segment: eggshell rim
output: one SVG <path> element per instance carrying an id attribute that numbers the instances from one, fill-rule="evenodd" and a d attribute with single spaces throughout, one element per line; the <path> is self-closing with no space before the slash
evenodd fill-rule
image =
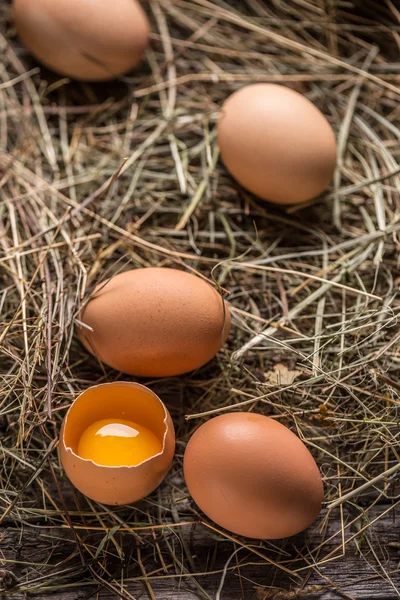
<path id="1" fill-rule="evenodd" d="M 146 386 L 135 382 L 119 382 L 109 382 L 88 387 L 77 396 L 67 411 L 62 428 L 62 445 L 66 452 L 71 454 L 80 460 L 93 464 L 98 467 L 110 469 L 118 469 L 123 468 L 134 469 L 139 467 L 146 463 L 151 461 L 163 454 L 166 448 L 166 441 L 169 430 L 169 419 L 173 430 L 174 429 L 172 419 L 170 418 L 169 412 L 165 405 L 157 394 L 152 390 Z M 100 387 L 107 387 L 110 386 L 127 386 L 135 388 L 139 388 L 145 390 L 154 396 L 161 405 L 164 411 L 164 417 L 163 421 L 165 428 L 161 451 L 155 454 L 135 465 L 103 465 L 96 462 L 91 459 L 81 457 L 80 455 L 73 451 L 71 447 L 66 444 L 65 439 L 65 434 L 67 427 L 69 413 L 77 401 L 90 390 L 93 390 Z"/>

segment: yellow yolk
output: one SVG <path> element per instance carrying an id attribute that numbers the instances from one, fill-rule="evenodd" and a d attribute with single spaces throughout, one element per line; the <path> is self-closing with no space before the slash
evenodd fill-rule
<path id="1" fill-rule="evenodd" d="M 92 424 L 83 432 L 78 445 L 78 453 L 82 458 L 89 459 L 100 465 L 107 466 L 133 466 L 161 452 L 162 448 L 161 441 L 147 428 L 134 422 L 122 419 L 103 419 Z"/>

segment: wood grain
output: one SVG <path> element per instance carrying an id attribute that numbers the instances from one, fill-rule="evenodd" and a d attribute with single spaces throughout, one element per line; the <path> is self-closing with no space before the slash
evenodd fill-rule
<path id="1" fill-rule="evenodd" d="M 229 564 L 221 599 L 290 600 L 303 597 L 309 600 L 333 600 L 341 598 L 364 600 L 391 600 L 399 597 L 400 575 L 400 541 L 395 509 L 390 510 L 390 505 L 377 505 L 366 514 L 359 512 L 359 517 L 345 533 L 345 555 L 341 556 L 341 520 L 330 520 L 327 530 L 322 534 L 318 525 L 303 535 L 272 545 L 254 543 L 254 550 L 290 568 L 296 569 L 301 577 L 296 580 L 243 547 Z M 97 584 L 88 569 L 82 567 L 72 533 L 66 528 L 46 527 L 46 522 L 29 523 L 18 526 L 5 526 L 0 531 L 0 552 L 5 561 L 1 573 L 1 597 L 25 598 L 26 591 L 36 600 L 49 596 L 58 600 L 76 600 L 93 596 L 106 600 L 117 597 L 113 591 Z M 206 597 L 203 591 L 196 589 L 196 582 L 213 600 L 216 595 L 224 567 L 232 554 L 231 545 L 202 524 L 179 529 L 184 532 L 182 539 L 190 550 L 193 567 L 189 573 L 179 573 L 179 569 L 169 568 L 165 574 L 161 570 L 148 577 L 148 582 L 156 600 L 195 600 Z M 148 591 L 133 549 L 131 535 L 124 533 L 117 536 L 125 554 L 125 561 L 114 558 L 107 563 L 108 576 L 97 569 L 105 581 L 120 580 L 122 567 L 127 591 L 135 598 L 148 598 Z M 307 567 L 309 555 L 322 543 L 319 567 Z M 357 544 L 351 538 L 368 520 L 376 522 L 366 530 L 365 536 L 357 536 Z M 179 560 L 179 536 L 171 529 L 170 540 L 175 538 L 177 560 Z M 300 555 L 304 556 L 304 563 L 290 563 L 290 557 Z M 141 552 L 148 564 L 146 541 L 143 540 Z M 162 566 L 159 560 L 155 560 L 153 566 L 155 572 Z M 355 515 L 346 514 L 345 523 L 354 520 Z M 50 539 L 54 550 L 49 559 L 48 548 Z M 385 571 L 390 576 L 394 586 L 384 576 Z M 38 567 L 41 561 L 50 563 L 45 567 Z M 282 561 L 282 553 L 287 553 L 287 562 Z M 35 585 L 40 585 L 41 591 L 35 594 Z M 36 563 L 35 567 L 20 563 Z M 67 568 L 63 567 L 63 561 L 68 562 Z M 212 571 L 205 575 L 200 574 L 206 571 Z M 37 569 L 36 578 L 32 572 Z M 181 545 L 181 553 L 186 552 Z M 377 570 L 378 560 L 381 567 Z M 96 572 L 96 563 L 92 567 Z"/>

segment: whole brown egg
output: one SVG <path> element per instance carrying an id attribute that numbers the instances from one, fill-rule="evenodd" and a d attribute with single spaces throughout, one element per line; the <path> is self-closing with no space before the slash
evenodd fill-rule
<path id="1" fill-rule="evenodd" d="M 246 189 L 264 199 L 282 205 L 298 204 L 311 199 L 320 194 L 330 184 L 336 165 L 336 140 L 331 127 L 324 115 L 306 98 L 292 89 L 280 85 L 270 84 L 254 84 L 242 88 L 231 95 L 222 106 L 218 127 L 218 139 L 222 160 L 229 172 Z"/>
<path id="2" fill-rule="evenodd" d="M 276 539 L 294 535 L 308 527 L 318 517 L 323 499 L 323 487 L 320 472 L 311 454 L 301 440 L 287 428 L 274 420 L 259 414 L 238 412 L 218 416 L 204 423 L 192 436 L 187 446 L 184 457 L 184 475 L 189 492 L 200 509 L 217 524 L 236 534 L 259 539 Z"/>
<path id="3" fill-rule="evenodd" d="M 111 79 L 132 69 L 138 64 L 144 53 L 148 43 L 149 25 L 145 14 L 137 0 L 118 0 L 114 2 L 107 0 L 14 0 L 13 11 L 18 34 L 25 45 L 40 62 L 62 75 L 81 80 L 98 81 Z"/>
<path id="4" fill-rule="evenodd" d="M 86 325 L 79 328 L 79 336 L 86 348 L 103 362 L 122 372 L 138 376 L 157 377 L 181 374 L 198 368 L 213 358 L 223 345 L 229 333 L 230 323 L 229 310 L 219 292 L 202 278 L 184 271 L 168 268 L 141 268 L 121 273 L 98 285 L 79 319 Z"/>

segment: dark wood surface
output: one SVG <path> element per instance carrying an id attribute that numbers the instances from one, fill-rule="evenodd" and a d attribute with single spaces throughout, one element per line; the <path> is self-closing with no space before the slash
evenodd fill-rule
<path id="1" fill-rule="evenodd" d="M 95 561 L 88 567 L 81 564 L 73 534 L 67 527 L 46 527 L 45 521 L 32 522 L 3 526 L 0 532 L 0 554 L 7 561 L 2 563 L 1 580 L 2 596 L 16 599 L 49 597 L 59 600 L 72 600 L 92 597 L 104 599 L 119 597 L 110 585 L 121 580 L 121 566 L 124 565 L 125 590 L 135 598 L 153 598 L 165 600 L 192 600 L 209 597 L 216 598 L 223 570 L 232 553 L 232 545 L 202 524 L 192 525 L 168 531 L 169 543 L 173 545 L 178 561 L 180 556 L 187 570 L 188 558 L 185 553 L 190 551 L 192 566 L 189 572 L 179 574 L 179 569 L 162 572 L 160 560 L 154 560 L 154 574 L 150 573 L 146 584 L 137 561 L 136 540 L 129 533 L 117 534 L 116 539 L 126 553 L 123 562 L 116 557 L 107 561 L 108 576 Z M 230 564 L 220 599 L 291 600 L 297 598 L 332 600 L 342 598 L 362 600 L 386 599 L 391 600 L 399 597 L 400 573 L 400 538 L 395 509 L 388 505 L 377 505 L 364 514 L 359 508 L 352 514 L 343 514 L 343 523 L 348 524 L 344 530 L 344 555 L 342 551 L 342 527 L 338 509 L 338 520 L 331 519 L 325 531 L 323 519 L 306 534 L 275 544 L 248 542 L 252 548 L 241 548 Z M 259 551 L 267 559 L 277 560 L 299 573 L 298 579 L 267 563 L 266 559 L 258 556 Z M 319 564 L 313 567 L 308 564 L 311 555 L 316 556 L 315 548 L 321 544 Z M 142 538 L 141 553 L 149 574 L 146 538 Z M 304 556 L 304 563 L 290 563 L 290 556 Z M 364 535 L 360 533 L 355 540 L 350 538 L 368 524 Z M 102 581 L 98 583 L 92 573 L 101 574 Z M 49 539 L 52 539 L 53 551 L 49 557 Z M 282 554 L 287 552 L 287 562 L 282 561 Z M 40 565 L 48 561 L 47 567 Z M 207 570 L 213 572 L 202 575 Z"/>

